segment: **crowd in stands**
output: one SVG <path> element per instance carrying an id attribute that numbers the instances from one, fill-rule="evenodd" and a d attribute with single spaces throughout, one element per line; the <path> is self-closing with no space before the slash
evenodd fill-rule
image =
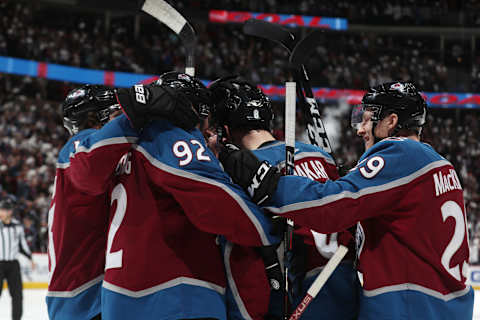
<path id="1" fill-rule="evenodd" d="M 56 13 L 57 19 L 49 19 L 51 12 L 42 6 L 29 5 L 18 2 L 0 2 L 1 22 L 4 32 L 0 34 L 0 54 L 34 60 L 89 68 L 151 74 L 159 74 L 174 67 L 182 68 L 185 59 L 183 47 L 174 33 L 143 14 L 140 31 L 136 30 L 133 15 L 112 18 L 107 29 L 105 17 L 98 13 Z M 340 33 L 326 33 L 324 41 L 318 46 L 306 64 L 316 75 L 313 79 L 313 85 L 338 88 L 364 89 L 372 84 L 398 78 L 414 81 L 425 91 L 444 91 L 473 92 L 480 88 L 480 73 L 477 66 L 480 55 L 471 50 L 472 42 L 464 39 L 447 39 L 442 43 L 440 35 L 400 35 L 344 32 Z M 219 25 L 195 20 L 198 37 L 197 57 L 198 75 L 203 78 L 212 79 L 231 73 L 239 74 L 255 82 L 282 84 L 288 76 L 286 65 L 287 58 L 285 50 L 269 41 L 264 41 L 244 35 L 239 24 Z M 296 29 L 298 37 L 305 35 L 305 29 Z"/>
<path id="2" fill-rule="evenodd" d="M 62 119 L 59 109 L 59 102 L 49 102 L 46 98 L 45 82 L 41 79 L 16 76 L 0 75 L 0 197 L 13 196 L 17 203 L 15 215 L 18 220 L 23 221 L 27 240 L 32 250 L 45 252 L 47 247 L 47 218 L 55 172 L 55 167 L 59 150 L 66 141 L 67 135 L 61 124 Z M 63 96 L 58 95 L 56 101 Z"/>
<path id="3" fill-rule="evenodd" d="M 183 70 L 184 52 L 178 39 L 171 31 L 147 19 L 143 20 L 141 32 L 135 32 L 133 17 L 113 18 L 108 29 L 105 24 L 104 15 L 96 13 L 64 15 L 54 19 L 45 19 L 46 12 L 41 7 L 20 2 L 1 1 L 0 55 L 9 56 L 81 67 L 153 74 L 158 74 L 175 68 Z M 29 243 L 34 251 L 46 251 L 48 210 L 58 152 L 68 136 L 62 125 L 59 104 L 73 84 L 41 79 L 0 74 L 0 196 L 12 195 L 17 198 L 17 218 L 23 221 Z M 313 75 L 314 85 L 338 88 L 365 89 L 369 86 L 394 79 L 414 81 L 423 91 L 477 91 L 480 87 L 479 57 L 470 57 L 467 50 L 453 50 L 455 46 L 463 48 L 461 42 L 448 42 L 442 52 L 439 36 L 391 35 L 358 33 L 326 34 L 325 40 L 306 64 Z M 197 73 L 201 78 L 213 79 L 226 74 L 237 73 L 256 83 L 281 83 L 289 76 L 284 64 L 287 59 L 285 50 L 266 41 L 261 41 L 244 36 L 239 25 L 217 25 L 195 22 L 198 35 Z M 480 115 L 478 111 L 432 110 L 424 136 L 440 153 L 453 162 L 461 178 L 466 200 L 471 238 L 480 244 L 480 144 L 478 140 Z M 326 1 L 319 5 L 312 1 L 305 0 L 291 8 L 293 2 L 274 0 L 263 1 L 219 0 L 213 1 L 179 1 L 178 4 L 191 7 L 281 12 L 292 12 L 313 15 L 346 16 L 348 11 L 362 11 L 354 1 Z M 353 166 L 363 150 L 362 140 L 355 140 L 355 132 L 348 127 L 349 119 L 347 112 L 338 115 L 340 135 L 334 146 L 339 160 L 347 168 Z M 406 0 L 389 2 L 402 7 L 419 7 L 432 6 L 443 12 L 452 6 L 452 1 L 415 1 Z M 368 1 L 365 8 L 381 8 L 368 14 L 385 15 L 387 5 L 382 1 Z M 274 133 L 282 139 L 282 115 L 276 117 Z M 464 1 L 457 9 L 477 6 L 477 1 Z M 299 112 L 298 136 L 302 136 L 301 116 Z M 281 106 L 277 105 L 277 113 L 281 114 Z"/>

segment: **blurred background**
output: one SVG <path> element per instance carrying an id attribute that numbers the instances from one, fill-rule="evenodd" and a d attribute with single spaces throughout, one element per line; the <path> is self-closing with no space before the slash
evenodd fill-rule
<path id="1" fill-rule="evenodd" d="M 244 35 L 241 22 L 250 17 L 275 21 L 285 25 L 300 39 L 317 27 L 325 28 L 324 38 L 306 63 L 339 162 L 347 168 L 352 167 L 363 151 L 363 142 L 349 126 L 351 105 L 359 101 L 363 93 L 369 86 L 392 80 L 412 81 L 425 93 L 429 106 L 428 122 L 423 138 L 456 167 L 464 190 L 471 243 L 471 264 L 479 264 L 480 228 L 480 130 L 479 126 L 480 112 L 480 28 L 480 0 L 381 0 L 359 1 L 352 0 L 298 1 L 270 0 L 186 0 L 171 2 L 193 25 L 197 32 L 196 75 L 207 83 L 221 76 L 236 73 L 260 85 L 273 99 L 276 112 L 274 133 L 278 139 L 283 139 L 283 103 L 282 88 L 288 76 L 288 53 L 275 43 Z M 101 83 L 114 86 L 128 86 L 171 70 L 184 71 L 185 51 L 176 34 L 139 10 L 141 1 L 95 0 L 50 0 L 20 1 L 0 0 L 0 196 L 11 196 L 17 199 L 16 218 L 23 221 L 28 242 L 33 251 L 44 254 L 47 249 L 47 218 L 58 152 L 69 137 L 63 126 L 60 106 L 68 91 L 82 83 Z M 25 267 L 26 281 L 44 283 L 47 271 L 42 263 L 35 276 Z M 306 141 L 301 110 L 297 114 L 297 139 Z M 340 31 L 323 22 L 325 17 L 338 18 L 345 23 Z M 480 284 L 480 270 L 470 276 Z"/>

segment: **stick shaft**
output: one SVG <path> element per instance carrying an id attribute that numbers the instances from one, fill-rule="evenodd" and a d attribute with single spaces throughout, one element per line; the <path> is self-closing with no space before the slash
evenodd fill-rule
<path id="1" fill-rule="evenodd" d="M 341 261 L 348 251 L 348 248 L 342 245 L 340 245 L 334 254 L 317 277 L 308 290 L 306 296 L 302 300 L 290 317 L 289 320 L 295 320 L 299 319 L 306 309 L 307 307 L 316 296 L 340 263 Z"/>

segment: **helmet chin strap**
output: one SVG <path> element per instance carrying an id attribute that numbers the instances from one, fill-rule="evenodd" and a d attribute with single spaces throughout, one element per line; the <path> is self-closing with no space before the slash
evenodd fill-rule
<path id="1" fill-rule="evenodd" d="M 377 137 L 375 133 L 375 129 L 377 125 L 378 121 L 374 121 L 372 124 L 372 133 L 374 140 L 374 144 L 375 144 L 381 141 L 384 138 L 381 138 Z"/>
<path id="2" fill-rule="evenodd" d="M 373 122 L 372 127 L 372 133 L 374 140 L 374 144 L 375 144 L 388 137 L 377 137 L 375 133 L 375 129 L 378 122 L 376 121 L 377 122 Z M 388 136 L 396 136 L 400 130 L 400 129 L 397 124 L 392 132 L 392 134 Z"/>

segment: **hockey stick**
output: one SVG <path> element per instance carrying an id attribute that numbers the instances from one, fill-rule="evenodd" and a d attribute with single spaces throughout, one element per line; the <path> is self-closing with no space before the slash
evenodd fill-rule
<path id="1" fill-rule="evenodd" d="M 296 83 L 293 81 L 286 82 L 285 119 L 285 153 L 286 157 L 285 168 L 285 175 L 293 175 L 294 173 L 295 134 L 296 116 Z M 287 255 L 293 248 L 294 221 L 290 219 L 286 220 L 287 227 L 284 233 L 284 259 L 286 259 Z M 284 263 L 284 282 L 285 286 L 284 297 L 284 310 L 283 315 L 285 320 L 288 318 L 289 310 L 289 305 L 288 296 L 289 288 L 288 283 L 289 269 L 286 263 Z"/>
<path id="2" fill-rule="evenodd" d="M 287 29 L 277 24 L 274 24 L 263 20 L 249 19 L 244 23 L 243 30 L 246 34 L 270 40 L 280 44 L 287 50 L 290 56 L 290 63 L 294 70 L 297 81 L 297 95 L 301 102 L 307 124 L 307 131 L 310 143 L 320 147 L 328 153 L 335 159 L 326 131 L 320 116 L 318 105 L 315 99 L 308 74 L 303 63 L 304 63 L 323 37 L 323 31 L 318 30 L 311 33 L 305 38 L 297 43 L 295 41 L 294 35 Z M 305 92 L 303 92 L 302 87 L 304 88 Z"/>
<path id="3" fill-rule="evenodd" d="M 307 130 L 309 138 L 311 144 L 321 147 L 335 159 L 332 148 L 321 119 L 319 109 L 312 90 L 307 72 L 304 63 L 322 38 L 322 32 L 313 32 L 294 46 L 295 43 L 293 34 L 281 26 L 264 21 L 254 20 L 248 20 L 244 26 L 244 33 L 277 42 L 287 49 L 290 55 L 290 67 L 292 67 L 298 80 L 297 94 L 302 104 L 307 123 Z M 301 316 L 308 305 L 318 293 L 330 276 L 339 264 L 348 251 L 345 246 L 341 245 L 339 247 L 307 292 L 307 294 L 291 316 L 289 320 L 297 319 Z M 305 92 L 301 89 L 303 85 Z M 287 164 L 288 162 L 288 153 L 287 155 Z"/>
<path id="4" fill-rule="evenodd" d="M 174 8 L 164 0 L 145 0 L 141 9 L 145 12 L 164 24 L 176 33 L 185 47 L 186 49 L 186 58 L 185 73 L 191 76 L 195 76 L 195 62 L 196 34 L 194 29 L 190 23 Z"/>
<path id="5" fill-rule="evenodd" d="M 246 34 L 273 41 L 278 43 L 284 47 L 288 52 L 290 56 L 295 45 L 295 37 L 289 30 L 285 28 L 280 25 L 271 23 L 263 20 L 249 19 L 244 24 L 243 28 L 243 32 Z"/>
<path id="6" fill-rule="evenodd" d="M 285 113 L 285 175 L 293 175 L 294 169 L 295 137 L 296 111 L 296 83 L 293 81 L 287 81 L 286 86 Z M 286 29 L 282 27 L 262 20 L 250 19 L 245 22 L 243 29 L 245 34 L 251 35 L 275 41 L 284 47 L 291 56 L 295 41 L 294 36 Z M 288 252 L 292 250 L 293 242 L 293 220 L 287 219 L 286 221 L 287 227 L 284 233 L 284 259 L 286 259 Z M 283 319 L 287 320 L 289 313 L 289 303 L 288 299 L 289 293 L 288 279 L 289 275 L 289 269 L 286 263 L 284 263 L 284 302 Z"/>
<path id="7" fill-rule="evenodd" d="M 290 65 L 296 72 L 296 77 L 301 85 L 304 89 L 306 93 L 299 95 L 304 98 L 303 103 L 304 113 L 307 118 L 307 130 L 310 141 L 314 144 L 321 147 L 332 156 L 336 166 L 338 168 L 323 122 L 320 116 L 318 105 L 314 96 L 307 71 L 304 63 L 318 44 L 323 38 L 323 32 L 319 30 L 311 33 L 306 37 L 297 43 L 290 57 Z M 311 302 L 315 297 L 348 252 L 348 248 L 340 244 L 336 251 L 316 278 L 308 290 L 306 295 L 299 304 L 288 320 L 298 320 Z"/>
<path id="8" fill-rule="evenodd" d="M 308 290 L 306 295 L 299 304 L 295 310 L 290 317 L 289 320 L 298 320 L 304 312 L 310 303 L 317 295 L 330 276 L 339 264 L 348 251 L 348 248 L 340 244 L 337 250 L 327 263 Z"/>
<path id="9" fill-rule="evenodd" d="M 303 98 L 302 106 L 303 106 L 307 124 L 307 131 L 310 143 L 319 146 L 325 151 L 330 154 L 336 163 L 335 157 L 322 120 L 320 116 L 320 111 L 311 86 L 310 83 L 310 79 L 306 70 L 304 63 L 318 44 L 324 37 L 324 31 L 318 30 L 311 33 L 306 37 L 297 43 L 290 56 L 290 65 L 295 71 L 295 77 L 301 85 L 305 92 L 299 92 L 299 98 Z"/>

